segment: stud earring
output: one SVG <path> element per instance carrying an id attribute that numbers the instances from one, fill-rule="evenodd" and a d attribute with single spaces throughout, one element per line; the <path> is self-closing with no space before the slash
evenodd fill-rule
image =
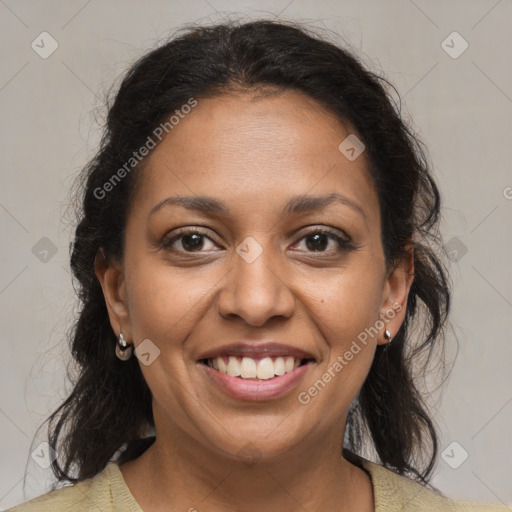
<path id="1" fill-rule="evenodd" d="M 116 346 L 115 352 L 117 357 L 121 360 L 126 361 L 131 357 L 133 349 L 132 344 L 128 344 L 124 338 L 123 334 L 121 332 Z"/>

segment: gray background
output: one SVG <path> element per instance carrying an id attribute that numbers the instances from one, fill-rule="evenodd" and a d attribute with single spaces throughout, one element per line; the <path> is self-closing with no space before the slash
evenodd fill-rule
<path id="1" fill-rule="evenodd" d="M 448 358 L 455 356 L 454 336 L 461 342 L 457 361 L 442 398 L 434 395 L 433 404 L 442 435 L 441 452 L 433 483 L 453 498 L 512 504 L 512 384 L 512 275 L 511 270 L 512 192 L 511 153 L 512 97 L 511 35 L 512 7 L 511 0 L 436 1 L 414 0 L 377 1 L 339 0 L 307 2 L 303 0 L 242 1 L 210 0 L 123 2 L 86 0 L 33 2 L 0 0 L 0 103 L 2 111 L 2 168 L 0 180 L 1 265 L 0 270 L 1 359 L 0 384 L 0 508 L 7 508 L 23 500 L 23 475 L 27 468 L 26 499 L 42 493 L 50 475 L 29 456 L 44 439 L 42 434 L 32 443 L 36 428 L 66 395 L 65 362 L 68 358 L 65 335 L 76 308 L 69 272 L 68 255 L 72 219 L 68 210 L 69 190 L 77 172 L 94 153 L 100 133 L 96 119 L 101 120 L 104 93 L 132 61 L 185 22 L 217 22 L 228 14 L 241 13 L 246 18 L 270 17 L 310 22 L 314 26 L 337 33 L 373 70 L 384 73 L 402 95 L 404 112 L 412 117 L 414 127 L 427 145 L 444 202 L 442 232 L 450 252 L 454 295 Z M 45 60 L 31 47 L 33 40 L 40 45 L 45 30 L 58 42 L 58 49 Z M 44 41 L 45 52 L 50 48 L 49 38 Z"/>

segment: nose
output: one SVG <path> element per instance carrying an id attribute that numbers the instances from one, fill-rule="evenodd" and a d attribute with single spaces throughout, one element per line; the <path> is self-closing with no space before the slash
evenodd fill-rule
<path id="1" fill-rule="evenodd" d="M 266 247 L 254 261 L 245 259 L 237 253 L 233 253 L 233 261 L 232 270 L 227 274 L 225 284 L 218 295 L 217 306 L 219 314 L 224 318 L 229 319 L 235 317 L 241 318 L 248 324 L 254 326 L 263 326 L 270 318 L 279 317 L 289 318 L 293 313 L 295 302 L 294 294 L 287 284 L 287 277 L 284 273 L 282 266 L 278 264 L 278 258 L 270 247 Z"/>

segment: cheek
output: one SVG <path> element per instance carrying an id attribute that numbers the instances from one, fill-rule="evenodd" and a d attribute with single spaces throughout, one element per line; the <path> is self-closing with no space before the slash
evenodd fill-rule
<path id="1" fill-rule="evenodd" d="M 373 360 L 377 338 L 369 334 L 369 329 L 378 318 L 378 310 L 374 290 L 367 286 L 346 287 L 340 279 L 340 292 L 318 295 L 312 300 L 310 316 L 314 310 L 314 322 L 319 331 L 318 335 L 326 341 L 321 346 L 322 359 L 317 369 L 300 389 L 297 398 L 300 404 L 323 412 L 319 416 L 319 428 L 326 427 L 341 419 L 357 395 L 367 376 Z M 332 290 L 332 281 L 327 289 Z"/>
<path id="2" fill-rule="evenodd" d="M 298 277 L 296 290 L 300 290 L 300 300 L 305 306 L 312 319 L 316 319 L 318 326 L 324 329 L 323 335 L 332 349 L 342 349 L 352 336 L 356 337 L 367 328 L 374 324 L 378 318 L 382 296 L 381 279 L 378 269 L 370 265 L 355 265 L 324 274 L 320 273 L 310 274 L 305 273 Z"/>
<path id="3" fill-rule="evenodd" d="M 320 345 L 322 354 L 321 369 L 325 377 L 324 382 L 330 391 L 321 394 L 328 395 L 335 394 L 351 399 L 357 392 L 368 372 L 374 355 L 378 329 L 375 325 L 379 318 L 381 295 L 378 273 L 369 266 L 359 272 L 351 272 L 342 270 L 335 276 L 331 275 L 313 280 L 303 279 L 302 302 L 306 309 L 306 313 L 318 331 L 317 335 L 326 342 Z"/>
<path id="4" fill-rule="evenodd" d="M 129 311 L 133 338 L 139 342 L 149 337 L 162 351 L 181 349 L 182 342 L 200 321 L 208 305 L 208 295 L 218 286 L 219 274 L 206 267 L 184 268 L 173 266 L 158 258 L 143 254 L 139 256 L 135 255 L 126 259 L 126 268 L 131 270 L 127 276 L 127 292 L 129 299 Z"/>

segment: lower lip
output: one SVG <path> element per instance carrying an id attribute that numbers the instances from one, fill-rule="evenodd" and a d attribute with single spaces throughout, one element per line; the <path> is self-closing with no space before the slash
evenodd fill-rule
<path id="1" fill-rule="evenodd" d="M 260 401 L 280 398 L 290 392 L 298 383 L 308 370 L 311 363 L 307 363 L 296 368 L 292 371 L 273 378 L 264 380 L 254 379 L 245 379 L 238 377 L 234 377 L 214 369 L 203 363 L 199 363 L 208 377 L 220 387 L 225 392 L 233 397 L 244 400 Z"/>

